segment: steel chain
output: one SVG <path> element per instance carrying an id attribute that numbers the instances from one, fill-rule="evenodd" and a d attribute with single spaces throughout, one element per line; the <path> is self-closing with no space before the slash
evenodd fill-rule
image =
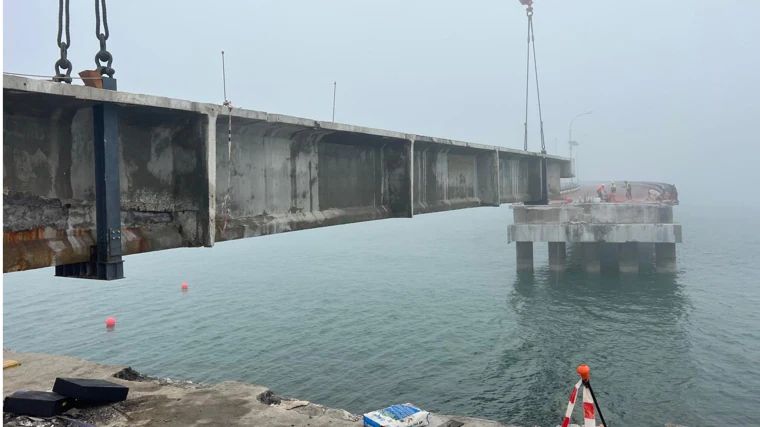
<path id="1" fill-rule="evenodd" d="M 70 25 L 69 0 L 59 0 L 58 32 L 57 39 L 57 44 L 60 50 L 60 57 L 54 64 L 56 75 L 53 77 L 53 81 L 59 82 L 72 83 L 71 72 L 73 67 L 70 61 L 67 57 L 67 51 L 70 46 Z M 64 32 L 64 27 L 65 27 L 65 41 L 61 40 Z M 64 25 L 64 12 L 65 14 L 65 26 Z M 65 75 L 61 70 L 66 70 Z"/>
<path id="2" fill-rule="evenodd" d="M 111 53 L 107 50 L 106 43 L 109 36 L 109 32 L 107 18 L 106 0 L 95 0 L 96 32 L 96 36 L 100 44 L 100 49 L 95 56 L 95 62 L 98 72 L 102 75 L 107 75 L 112 78 L 115 71 L 112 67 L 113 59 Z M 101 28 L 100 9 L 102 8 L 102 15 L 103 32 L 101 32 Z"/>

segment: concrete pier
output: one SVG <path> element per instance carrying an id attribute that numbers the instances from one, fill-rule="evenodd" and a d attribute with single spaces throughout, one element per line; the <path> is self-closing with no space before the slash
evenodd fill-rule
<path id="1" fill-rule="evenodd" d="M 639 273 L 639 250 L 637 242 L 627 242 L 625 243 L 619 244 L 618 253 L 618 263 L 620 272 L 627 273 Z"/>
<path id="2" fill-rule="evenodd" d="M 600 243 L 594 242 L 589 242 L 585 243 L 580 243 L 583 251 L 583 267 L 586 272 L 591 273 L 599 273 L 601 269 Z"/>
<path id="3" fill-rule="evenodd" d="M 668 273 L 677 271 L 676 256 L 676 247 L 675 243 L 655 243 L 655 265 L 658 272 Z"/>
<path id="4" fill-rule="evenodd" d="M 681 242 L 681 226 L 673 222 L 673 204 L 654 203 L 596 203 L 556 204 L 540 206 L 530 205 L 517 205 L 513 206 L 514 224 L 509 226 L 509 242 L 516 242 L 518 246 L 518 268 L 523 267 L 528 256 L 527 248 L 532 248 L 532 242 L 549 242 L 549 268 L 556 271 L 566 268 L 566 243 L 580 245 L 583 258 L 583 269 L 588 272 L 599 272 L 604 265 L 605 270 L 616 268 L 625 273 L 637 273 L 640 268 L 640 260 L 648 257 L 642 251 L 649 251 L 649 259 L 656 258 L 656 268 L 658 272 L 676 271 L 676 256 L 675 245 Z M 656 257 L 652 257 L 652 250 L 656 252 Z M 532 267 L 532 249 L 530 253 Z"/>
<path id="5" fill-rule="evenodd" d="M 517 271 L 533 271 L 533 242 L 517 242 L 516 245 L 517 258 L 516 259 L 516 265 Z"/>
<path id="6" fill-rule="evenodd" d="M 548 242 L 549 264 L 550 270 L 555 271 L 561 271 L 565 270 L 566 262 L 566 242 Z"/>

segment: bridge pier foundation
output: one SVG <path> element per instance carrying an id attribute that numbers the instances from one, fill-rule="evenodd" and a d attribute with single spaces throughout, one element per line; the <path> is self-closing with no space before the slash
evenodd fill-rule
<path id="1" fill-rule="evenodd" d="M 510 225 L 508 231 L 509 241 L 518 243 L 517 258 L 518 269 L 525 269 L 529 246 L 534 242 L 549 242 L 549 269 L 555 271 L 565 269 L 565 251 L 567 242 L 581 246 L 583 271 L 596 274 L 602 270 L 618 270 L 624 273 L 634 273 L 640 270 L 641 251 L 649 247 L 650 259 L 654 248 L 656 269 L 659 273 L 676 271 L 675 254 L 675 244 L 681 242 L 681 226 L 673 222 L 672 204 L 604 203 L 577 203 L 579 204 L 530 205 L 514 206 L 514 224 Z"/>
<path id="2" fill-rule="evenodd" d="M 657 272 L 670 273 L 677 271 L 676 256 L 676 247 L 674 243 L 655 243 L 655 266 Z"/>
<path id="3" fill-rule="evenodd" d="M 600 249 L 601 244 L 596 242 L 589 243 L 580 243 L 583 251 L 583 267 L 586 272 L 591 273 L 599 273 L 601 269 L 601 253 L 600 255 L 601 247 Z"/>
<path id="4" fill-rule="evenodd" d="M 619 244 L 618 253 L 618 263 L 620 272 L 625 273 L 635 273 L 639 272 L 639 248 L 637 242 L 627 242 Z"/>
<path id="5" fill-rule="evenodd" d="M 533 242 L 516 242 L 516 265 L 517 271 L 533 271 Z"/>
<path id="6" fill-rule="evenodd" d="M 566 242 L 548 242 L 549 262 L 549 266 L 550 270 L 555 271 L 564 271 L 566 266 Z"/>

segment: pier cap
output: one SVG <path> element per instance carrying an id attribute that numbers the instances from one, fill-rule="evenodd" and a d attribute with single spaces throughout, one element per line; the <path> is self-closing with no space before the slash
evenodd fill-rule
<path id="1" fill-rule="evenodd" d="M 582 364 L 578 366 L 576 370 L 584 382 L 589 380 L 590 376 L 590 368 L 587 364 Z"/>

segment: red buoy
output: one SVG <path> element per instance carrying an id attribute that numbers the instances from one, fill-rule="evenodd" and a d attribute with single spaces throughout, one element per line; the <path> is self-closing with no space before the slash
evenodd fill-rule
<path id="1" fill-rule="evenodd" d="M 182 282 L 181 287 L 181 288 L 183 291 L 187 291 L 189 287 L 187 282 Z"/>
<path id="2" fill-rule="evenodd" d="M 582 364 L 577 367 L 577 372 L 581 377 L 584 382 L 588 381 L 590 377 L 590 368 L 587 364 Z"/>
<path id="3" fill-rule="evenodd" d="M 110 316 L 106 319 L 105 324 L 106 322 L 106 327 L 110 329 L 114 328 L 116 323 L 116 319 L 113 317 Z"/>

